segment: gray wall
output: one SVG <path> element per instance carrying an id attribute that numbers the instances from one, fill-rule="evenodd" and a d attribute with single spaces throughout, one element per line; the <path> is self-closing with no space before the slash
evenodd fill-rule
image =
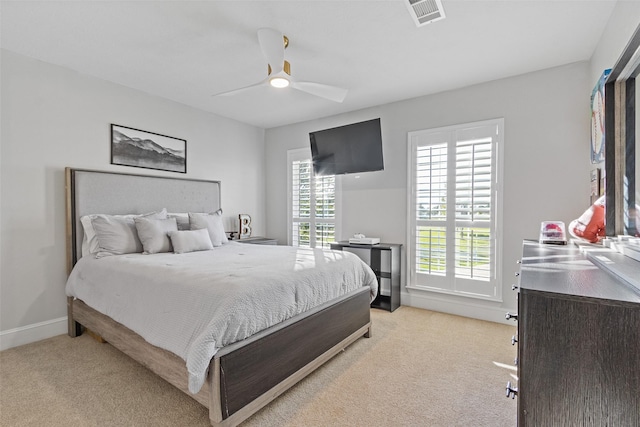
<path id="1" fill-rule="evenodd" d="M 383 127 L 385 171 L 365 174 L 358 179 L 348 176 L 342 177 L 344 210 L 339 238 L 345 239 L 356 231 L 379 237 L 384 241 L 406 244 L 407 208 L 407 132 L 417 130 L 500 117 L 505 117 L 504 188 L 501 273 L 503 303 L 497 303 L 424 292 L 403 290 L 402 304 L 434 309 L 491 320 L 502 321 L 506 310 L 516 309 L 516 301 L 511 289 L 523 238 L 537 238 L 540 221 L 549 219 L 562 220 L 567 224 L 582 213 L 589 205 L 589 173 L 595 166 L 590 163 L 590 94 L 602 71 L 613 66 L 633 32 L 639 24 L 640 1 L 618 1 L 591 60 L 430 96 L 426 96 L 351 113 L 267 130 L 266 135 L 267 177 L 267 229 L 270 236 L 286 242 L 287 232 L 287 199 L 286 150 L 308 146 L 308 132 L 381 116 Z M 406 284 L 407 261 L 403 259 L 403 284 Z"/>
<path id="2" fill-rule="evenodd" d="M 501 117 L 505 119 L 503 228 L 500 238 L 503 246 L 501 277 L 504 303 L 475 300 L 412 290 L 403 294 L 403 304 L 436 309 L 498 321 L 504 318 L 505 309 L 515 308 L 515 297 L 511 289 L 523 238 L 537 238 L 540 224 L 544 220 L 562 220 L 567 224 L 582 213 L 589 201 L 589 106 L 590 90 L 589 63 L 583 62 L 429 96 L 421 97 L 338 116 L 266 130 L 267 216 L 267 229 L 270 236 L 285 242 L 287 237 L 287 186 L 286 149 L 308 147 L 308 132 L 380 116 L 383 129 L 385 168 L 383 172 L 363 173 L 358 179 L 348 175 L 342 177 L 343 197 L 342 240 L 357 232 L 380 237 L 382 241 L 407 244 L 407 132 Z M 403 266 L 403 283 L 407 277 L 406 261 Z"/>
<path id="3" fill-rule="evenodd" d="M 133 173 L 222 180 L 222 203 L 229 228 L 239 212 L 252 215 L 255 234 L 265 234 L 264 159 L 264 130 L 207 113 L 115 84 L 2 50 L 1 62 L 1 201 L 0 211 L 1 237 L 0 328 L 3 348 L 27 339 L 64 332 L 64 319 L 66 315 L 65 280 L 65 236 L 64 167 L 72 167 Z M 110 123 L 142 129 L 187 140 L 187 174 L 181 174 L 110 165 Z"/>

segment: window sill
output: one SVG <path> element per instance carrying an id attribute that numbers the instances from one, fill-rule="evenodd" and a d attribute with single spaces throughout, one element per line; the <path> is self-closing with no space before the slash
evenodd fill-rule
<path id="1" fill-rule="evenodd" d="M 436 288 L 417 286 L 406 286 L 407 291 L 416 291 L 422 293 L 434 293 L 466 298 L 476 300 L 481 300 L 494 302 L 499 303 L 503 302 L 502 298 L 497 296 L 495 297 L 490 297 L 485 295 L 466 293 L 468 292 L 459 292 Z"/>

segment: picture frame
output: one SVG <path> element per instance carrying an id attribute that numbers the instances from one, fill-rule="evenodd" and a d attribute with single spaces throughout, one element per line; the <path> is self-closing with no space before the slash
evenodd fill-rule
<path id="1" fill-rule="evenodd" d="M 602 172 L 601 168 L 596 168 L 590 171 L 590 185 L 591 189 L 590 196 L 590 204 L 593 204 L 602 195 L 601 182 L 602 176 Z"/>
<path id="2" fill-rule="evenodd" d="M 605 85 L 607 78 L 611 72 L 611 69 L 605 69 L 598 81 L 592 92 L 591 99 L 591 163 L 595 165 L 604 161 L 605 145 Z"/>
<path id="3" fill-rule="evenodd" d="M 147 131 L 115 124 L 111 124 L 111 164 L 182 173 L 187 173 L 187 141 L 182 139 Z"/>

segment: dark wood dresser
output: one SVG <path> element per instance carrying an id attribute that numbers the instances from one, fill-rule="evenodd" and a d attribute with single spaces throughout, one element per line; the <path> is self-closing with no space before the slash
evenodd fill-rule
<path id="1" fill-rule="evenodd" d="M 518 313 L 512 316 L 517 322 L 517 337 L 512 341 L 518 344 L 518 389 L 512 393 L 507 388 L 507 395 L 518 394 L 518 426 L 640 426 L 640 290 L 598 265 L 616 262 L 616 256 L 627 258 L 622 255 L 609 256 L 601 250 L 585 251 L 574 245 L 561 246 L 540 244 L 533 241 L 525 241 L 519 276 Z M 632 263 L 625 268 L 633 274 L 636 265 Z M 640 261 L 636 277 L 640 280 Z"/>

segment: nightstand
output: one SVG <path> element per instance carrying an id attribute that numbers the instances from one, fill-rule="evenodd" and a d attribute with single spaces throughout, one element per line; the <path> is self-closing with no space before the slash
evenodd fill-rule
<path id="1" fill-rule="evenodd" d="M 266 245 L 277 245 L 277 239 L 255 236 L 257 237 L 250 237 L 237 240 L 233 240 L 233 241 L 241 243 L 257 244 Z"/>
<path id="2" fill-rule="evenodd" d="M 387 310 L 392 312 L 400 306 L 400 286 L 401 278 L 400 274 L 401 254 L 402 244 L 384 243 L 373 245 L 367 245 L 351 244 L 347 241 L 330 243 L 331 250 L 342 250 L 352 252 L 360 258 L 370 266 L 376 275 L 378 282 L 378 294 L 375 300 L 371 303 L 371 307 Z"/>

